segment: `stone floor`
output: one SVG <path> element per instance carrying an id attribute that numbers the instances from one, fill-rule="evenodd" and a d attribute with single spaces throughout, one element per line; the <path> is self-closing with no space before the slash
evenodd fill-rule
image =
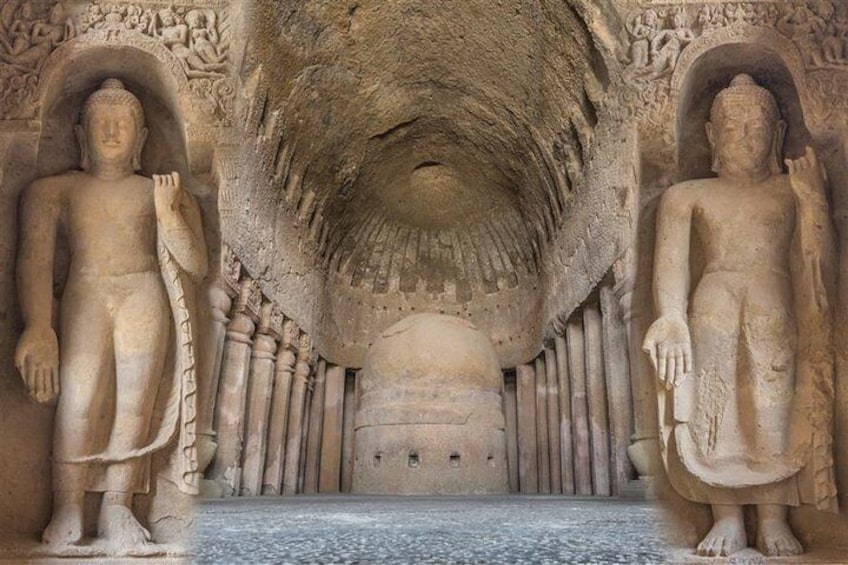
<path id="1" fill-rule="evenodd" d="M 635 564 L 664 562 L 662 547 L 653 530 L 656 512 L 644 501 L 605 500 L 547 496 L 445 497 L 302 496 L 291 498 L 240 498 L 204 502 L 199 513 L 195 562 L 200 564 L 263 563 L 438 564 L 611 563 Z"/>
<path id="2" fill-rule="evenodd" d="M 764 565 L 848 565 L 848 550 L 817 550 L 795 558 L 767 559 L 751 548 L 727 558 L 699 558 L 689 549 L 665 549 L 653 524 L 663 522 L 660 512 L 644 501 L 542 496 L 446 497 L 382 497 L 349 495 L 248 498 L 203 501 L 197 516 L 194 555 L 168 555 L 168 546 L 154 546 L 150 550 L 167 555 L 114 559 L 49 558 L 35 538 L 0 546 L 0 563 L 52 565 L 134 565 L 145 563 L 160 565 L 221 564 L 391 564 L 585 564 Z"/>

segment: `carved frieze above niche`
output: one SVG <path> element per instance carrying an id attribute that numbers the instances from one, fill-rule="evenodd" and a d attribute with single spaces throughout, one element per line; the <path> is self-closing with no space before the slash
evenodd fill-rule
<path id="1" fill-rule="evenodd" d="M 766 30 L 795 48 L 809 74 L 810 96 L 815 100 L 834 100 L 840 84 L 846 82 L 840 78 L 848 67 L 848 5 L 838 1 L 822 0 L 815 2 L 791 2 L 781 1 L 644 3 L 626 15 L 627 40 L 622 55 L 623 72 L 628 86 L 622 94 L 628 114 L 638 120 L 643 127 L 670 133 L 671 122 L 667 118 L 668 104 L 673 96 L 672 77 L 679 62 L 691 45 L 701 40 L 714 39 L 716 44 L 730 40 L 735 32 L 763 44 L 774 43 L 768 34 L 757 33 Z"/>
<path id="2" fill-rule="evenodd" d="M 55 52 L 74 43 L 131 46 L 151 53 L 167 66 L 191 100 L 191 107 L 199 110 L 205 121 L 229 126 L 232 120 L 235 91 L 231 53 L 229 12 L 228 4 L 219 0 L 165 2 L 145 0 L 126 2 L 115 0 L 91 0 L 84 2 L 41 0 L 4 0 L 0 9 L 0 119 L 34 119 L 39 113 L 39 83 L 56 62 L 51 60 Z"/>

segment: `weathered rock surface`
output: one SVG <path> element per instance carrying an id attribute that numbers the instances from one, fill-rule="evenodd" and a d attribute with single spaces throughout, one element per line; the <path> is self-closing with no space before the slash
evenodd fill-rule
<path id="1" fill-rule="evenodd" d="M 356 422 L 353 492 L 376 494 L 476 494 L 508 492 L 505 425 L 502 409 L 502 380 L 497 357 L 487 337 L 462 318 L 431 314 L 418 314 L 400 321 L 383 332 L 369 350 L 359 385 L 359 399 Z"/>

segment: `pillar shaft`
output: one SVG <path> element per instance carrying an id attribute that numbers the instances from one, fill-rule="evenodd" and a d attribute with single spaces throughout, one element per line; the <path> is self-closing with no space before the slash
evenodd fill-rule
<path id="1" fill-rule="evenodd" d="M 218 447 L 212 464 L 211 477 L 220 483 L 224 496 L 232 496 L 238 492 L 240 480 L 240 469 L 247 384 L 251 356 L 252 336 L 255 324 L 245 312 L 239 312 L 234 315 L 228 327 L 222 360 L 221 377 L 215 413 L 215 426 L 218 442 Z"/>
<path id="2" fill-rule="evenodd" d="M 535 370 L 531 365 L 520 365 L 516 368 L 517 390 L 518 442 L 519 452 L 519 487 L 521 493 L 539 493 L 539 482 L 537 454 L 536 407 L 536 393 Z"/>
<path id="3" fill-rule="evenodd" d="M 610 496 L 610 451 L 607 397 L 603 360 L 601 317 L 598 302 L 590 302 L 583 307 L 586 357 L 586 381 L 588 405 L 588 414 L 592 463 L 592 480 L 594 495 Z"/>
<path id="4" fill-rule="evenodd" d="M 557 494 L 562 492 L 561 461 L 560 417 L 559 398 L 559 392 L 555 351 L 545 346 L 544 355 L 547 385 L 546 397 L 547 403 L 549 455 L 551 492 Z"/>
<path id="5" fill-rule="evenodd" d="M 274 307 L 269 303 L 263 306 L 262 322 L 254 343 L 248 387 L 248 396 L 246 420 L 245 448 L 242 466 L 242 479 L 239 493 L 244 496 L 255 496 L 261 494 L 267 448 L 268 428 L 274 381 L 276 352 L 278 346 L 277 339 L 280 333 L 280 328 L 272 327 Z"/>
<path id="6" fill-rule="evenodd" d="M 219 278 L 210 285 L 208 292 L 210 307 L 203 334 L 203 342 L 205 346 L 198 354 L 198 434 L 206 437 L 210 443 L 208 455 L 199 453 L 199 465 L 201 473 L 210 464 L 217 446 L 213 424 L 216 401 L 220 378 L 227 327 L 230 321 L 229 312 L 232 305 L 232 299 Z"/>
<path id="7" fill-rule="evenodd" d="M 310 415 L 314 387 L 315 375 L 310 373 L 307 383 L 305 395 L 301 429 L 301 436 L 300 449 L 298 463 L 296 493 L 304 493 L 304 486 L 306 470 L 307 454 L 307 440 L 311 422 Z"/>
<path id="8" fill-rule="evenodd" d="M 582 317 L 576 316 L 569 320 L 566 326 L 566 339 L 568 347 L 568 367 L 571 378 L 571 407 L 573 442 L 575 492 L 580 495 L 592 495 L 592 481 L 586 379 L 584 336 Z"/>
<path id="9" fill-rule="evenodd" d="M 537 460 L 539 492 L 545 494 L 551 493 L 550 461 L 550 449 L 549 445 L 547 375 L 544 357 L 540 355 L 535 361 L 536 395 L 536 410 Z"/>
<path id="10" fill-rule="evenodd" d="M 325 381 L 324 406 L 318 488 L 319 493 L 340 493 L 342 446 L 344 389 L 345 385 L 345 368 L 331 365 L 326 368 Z"/>
<path id="11" fill-rule="evenodd" d="M 355 416 L 357 408 L 357 400 L 358 372 L 354 375 L 346 375 L 345 382 L 343 417 L 342 456 L 341 489 L 342 493 L 348 493 L 352 491 L 353 475 L 354 452 L 355 444 Z"/>
<path id="12" fill-rule="evenodd" d="M 509 378 L 505 379 L 503 400 L 506 430 L 508 472 L 510 492 L 519 492 L 519 474 L 518 467 L 519 463 L 518 438 L 518 430 L 517 401 L 516 379 L 511 375 Z"/>
<path id="13" fill-rule="evenodd" d="M 575 494 L 574 473 L 574 467 L 571 400 L 571 379 L 569 369 L 567 341 L 564 336 L 557 336 L 554 341 L 556 361 L 558 393 L 560 404 L 560 418 L 559 422 L 560 434 L 560 447 L 561 465 L 560 470 L 563 494 Z"/>
<path id="14" fill-rule="evenodd" d="M 285 458 L 283 466 L 283 482 L 282 493 L 286 495 L 295 494 L 297 490 L 300 461 L 306 393 L 311 368 L 309 364 L 309 349 L 304 347 L 304 342 L 310 340 L 304 333 L 301 337 L 301 344 L 298 351 L 291 392 L 286 439 Z"/>
<path id="15" fill-rule="evenodd" d="M 618 301 L 611 288 L 605 285 L 600 290 L 602 321 L 604 340 L 604 361 L 609 409 L 611 453 L 611 464 L 613 476 L 612 487 L 612 494 L 619 495 L 623 486 L 627 484 L 632 474 L 632 468 L 627 452 L 633 430 L 633 414 L 629 363 L 625 331 Z"/>
<path id="16" fill-rule="evenodd" d="M 306 447 L 306 461 L 303 493 L 317 493 L 318 489 L 321 448 L 325 401 L 326 363 L 322 358 L 318 364 L 313 389 L 309 415 L 309 423 Z"/>
<path id="17" fill-rule="evenodd" d="M 262 494 L 276 495 L 282 493 L 282 484 L 290 398 L 292 381 L 296 357 L 290 342 L 282 344 L 278 352 L 276 364 L 269 422 L 265 465 L 263 476 Z"/>

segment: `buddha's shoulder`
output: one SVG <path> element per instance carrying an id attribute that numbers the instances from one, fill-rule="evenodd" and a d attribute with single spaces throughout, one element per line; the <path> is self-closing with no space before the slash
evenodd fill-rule
<path id="1" fill-rule="evenodd" d="M 702 195 L 712 187 L 716 186 L 716 179 L 712 178 L 696 179 L 684 181 L 674 184 L 664 191 L 661 200 L 664 206 L 675 205 L 684 205 L 691 204 L 700 199 Z"/>
<path id="2" fill-rule="evenodd" d="M 716 177 L 704 178 L 682 181 L 671 186 L 667 189 L 666 193 L 683 194 L 687 194 L 691 195 L 695 193 L 719 186 L 722 184 L 722 180 Z"/>
<path id="3" fill-rule="evenodd" d="M 69 171 L 60 174 L 43 177 L 32 182 L 24 191 L 24 196 L 31 198 L 47 199 L 50 198 L 60 198 L 74 187 L 85 181 L 86 175 L 80 171 Z"/>

